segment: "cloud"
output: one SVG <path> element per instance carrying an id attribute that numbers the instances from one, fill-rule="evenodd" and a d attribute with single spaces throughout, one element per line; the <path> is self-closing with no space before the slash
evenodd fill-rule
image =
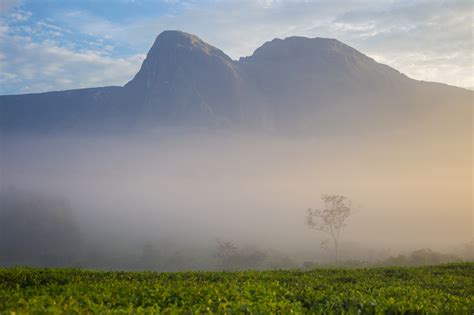
<path id="1" fill-rule="evenodd" d="M 473 86 L 473 59 L 474 55 L 472 35 L 473 23 L 473 5 L 467 1 L 448 2 L 434 1 L 417 1 L 408 3 L 403 2 L 382 8 L 349 12 L 339 17 L 336 21 L 350 25 L 355 28 L 365 25 L 371 25 L 374 32 L 368 36 L 364 36 L 363 32 L 342 32 L 338 34 L 341 39 L 346 40 L 381 62 L 386 63 L 414 78 L 423 80 L 443 82 L 469 88 Z"/>
<path id="2" fill-rule="evenodd" d="M 81 10 L 61 11 L 56 18 L 68 27 L 72 29 L 76 32 L 98 38 L 112 40 L 116 43 L 128 46 L 149 44 L 157 34 L 155 29 L 153 29 L 154 20 L 149 18 L 145 18 L 138 21 L 113 22 L 99 16 L 94 15 L 90 12 Z"/>
<path id="3" fill-rule="evenodd" d="M 8 48 L 2 51 L 0 61 L 0 94 L 26 93 L 110 85 L 122 85 L 132 78 L 138 69 L 145 55 L 138 54 L 122 58 L 114 58 L 106 55 L 100 50 L 92 50 L 78 51 L 56 42 L 46 40 L 37 43 L 29 37 L 8 34 L 0 38 L 0 43 L 4 48 L 8 42 Z"/>
<path id="4" fill-rule="evenodd" d="M 0 3 L 0 15 L 8 13 L 8 12 L 16 7 L 20 6 L 20 5 L 22 1 L 20 0 L 1 0 Z"/>
<path id="5" fill-rule="evenodd" d="M 17 22 L 22 22 L 27 20 L 31 17 L 32 13 L 27 11 L 19 11 L 12 13 L 9 17 L 13 20 Z"/>

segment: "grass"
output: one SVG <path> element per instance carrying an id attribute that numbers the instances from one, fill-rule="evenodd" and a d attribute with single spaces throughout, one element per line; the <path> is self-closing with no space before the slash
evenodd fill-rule
<path id="1" fill-rule="evenodd" d="M 472 314 L 474 310 L 474 263 L 457 263 L 437 266 L 417 267 L 398 267 L 355 269 L 317 269 L 308 271 L 190 272 L 168 273 L 136 272 L 108 272 L 67 269 L 0 268 L 0 314 L 50 314 L 61 313 L 74 314 L 101 313 L 124 314 L 161 313 L 165 314 L 186 313 L 269 314 L 307 313 L 324 314 L 342 313 L 347 314 L 380 314 L 384 313 L 401 314 L 439 314 Z"/>

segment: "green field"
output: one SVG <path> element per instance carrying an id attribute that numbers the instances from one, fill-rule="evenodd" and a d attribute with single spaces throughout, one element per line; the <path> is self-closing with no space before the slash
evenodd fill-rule
<path id="1" fill-rule="evenodd" d="M 370 313 L 427 313 L 472 314 L 474 310 L 474 262 L 425 267 L 399 267 L 356 269 L 317 269 L 310 271 L 256 271 L 234 272 L 191 272 L 169 273 L 135 272 L 107 272 L 65 269 L 0 268 L 0 314 L 50 313 L 135 313 L 224 313 L 233 314 L 250 313 L 254 314 L 281 313 Z"/>

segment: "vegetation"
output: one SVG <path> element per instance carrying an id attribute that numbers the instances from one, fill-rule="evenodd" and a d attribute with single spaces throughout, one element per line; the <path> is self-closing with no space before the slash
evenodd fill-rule
<path id="1" fill-rule="evenodd" d="M 250 249 L 244 250 L 237 247 L 233 242 L 229 241 L 225 241 L 217 240 L 217 252 L 216 256 L 218 260 L 218 268 L 221 270 L 243 270 L 269 267 L 268 265 L 264 265 L 265 261 L 268 258 L 265 252 L 260 251 L 256 249 Z M 291 264 L 288 258 L 288 263 L 283 267 L 285 267 Z"/>
<path id="2" fill-rule="evenodd" d="M 346 225 L 346 221 L 350 216 L 354 214 L 354 210 L 349 199 L 347 197 L 340 195 L 322 195 L 322 199 L 324 203 L 324 209 L 307 209 L 307 220 L 306 222 L 309 227 L 325 233 L 330 236 L 332 241 L 333 241 L 335 253 L 335 259 L 337 262 L 338 258 L 340 236 L 340 232 Z M 325 247 L 327 243 L 327 239 L 320 244 Z"/>
<path id="3" fill-rule="evenodd" d="M 472 314 L 474 306 L 474 263 L 458 263 L 436 266 L 414 267 L 392 267 L 364 269 L 316 269 L 308 271 L 269 271 L 160 273 L 144 272 L 106 272 L 65 269 L 0 268 L 0 314 L 20 313 L 148 313 L 152 312 L 173 313 L 207 313 L 211 312 L 236 314 L 245 313 L 388 313 L 433 313 Z"/>

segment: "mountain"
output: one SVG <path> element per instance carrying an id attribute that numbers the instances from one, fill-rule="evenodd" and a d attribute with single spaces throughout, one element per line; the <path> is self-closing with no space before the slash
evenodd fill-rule
<path id="1" fill-rule="evenodd" d="M 241 75 L 237 64 L 229 57 L 220 50 L 204 42 L 194 35 L 175 31 L 165 31 L 159 35 L 135 77 L 125 85 L 125 93 L 131 96 L 131 101 L 138 101 L 141 112 L 154 121 L 160 121 L 166 123 L 193 122 L 210 123 L 224 123 L 228 120 L 232 120 L 238 115 L 239 99 L 240 95 L 243 91 Z"/>
<path id="2" fill-rule="evenodd" d="M 472 119 L 472 91 L 446 85 L 413 80 L 391 68 L 334 39 L 294 37 L 266 42 L 250 56 L 234 61 L 222 51 L 206 43 L 196 36 L 178 31 L 164 31 L 158 36 L 135 77 L 123 87 L 107 87 L 21 95 L 0 96 L 0 129 L 2 133 L 52 132 L 70 130 L 140 129 L 161 126 L 193 126 L 247 128 L 288 133 L 296 132 L 341 133 L 357 130 L 402 129 L 409 125 L 416 125 L 427 117 L 431 124 L 442 121 L 466 129 Z"/>

